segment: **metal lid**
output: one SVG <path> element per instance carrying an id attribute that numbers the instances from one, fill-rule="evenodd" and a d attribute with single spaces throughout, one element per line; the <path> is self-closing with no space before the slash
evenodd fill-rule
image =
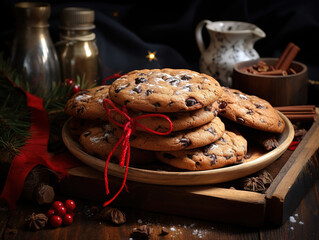
<path id="1" fill-rule="evenodd" d="M 70 8 L 64 8 L 61 13 L 60 16 L 60 28 L 64 29 L 81 30 L 88 30 L 93 29 L 95 28 L 94 21 L 95 16 L 93 10 L 86 8 L 68 7 Z"/>
<path id="2" fill-rule="evenodd" d="M 14 10 L 16 21 L 18 25 L 25 25 L 39 27 L 47 27 L 49 26 L 48 22 L 49 16 L 50 18 L 51 7 L 49 3 L 35 2 L 19 2 L 14 5 Z"/>

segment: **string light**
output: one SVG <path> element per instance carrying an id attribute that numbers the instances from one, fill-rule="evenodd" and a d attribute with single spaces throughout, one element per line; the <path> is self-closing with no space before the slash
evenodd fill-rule
<path id="1" fill-rule="evenodd" d="M 150 62 L 154 60 L 157 60 L 156 55 L 156 51 L 153 52 L 149 51 L 148 50 L 148 55 L 145 56 L 149 59 Z"/>

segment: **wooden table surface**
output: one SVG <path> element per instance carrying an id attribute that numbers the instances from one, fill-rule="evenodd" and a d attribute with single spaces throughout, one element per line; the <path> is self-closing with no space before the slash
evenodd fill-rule
<path id="1" fill-rule="evenodd" d="M 41 230 L 37 231 L 30 231 L 25 225 L 25 218 L 33 212 L 39 213 L 47 210 L 49 206 L 40 206 L 32 202 L 24 200 L 20 200 L 16 210 L 9 211 L 5 208 L 0 209 L 0 240 L 15 239 L 97 239 L 130 239 L 130 235 L 134 227 L 145 224 L 149 225 L 154 230 L 149 239 L 258 239 L 319 239 L 319 180 L 317 180 L 304 197 L 298 207 L 289 218 L 282 226 L 266 225 L 260 228 L 252 228 L 195 219 L 134 209 L 123 209 L 119 207 L 126 215 L 127 222 L 119 226 L 97 219 L 91 210 L 93 206 L 101 206 L 100 202 L 78 199 L 74 199 L 77 205 L 73 224 L 66 227 L 60 227 L 55 229 L 48 226 Z M 166 227 L 170 232 L 165 236 L 159 235 L 162 227 Z M 69 196 L 56 196 L 56 199 L 65 200 Z"/>
<path id="2" fill-rule="evenodd" d="M 114 201 L 111 206 L 119 209 L 125 213 L 127 221 L 123 224 L 118 226 L 106 221 L 102 221 L 91 209 L 102 206 L 103 202 L 96 200 L 85 200 L 88 198 L 78 198 L 66 191 L 61 191 L 55 196 L 55 200 L 59 200 L 63 201 L 72 198 L 76 203 L 74 221 L 72 225 L 57 228 L 53 228 L 48 225 L 43 229 L 36 231 L 32 231 L 27 228 L 24 220 L 33 213 L 45 213 L 49 209 L 49 205 L 40 206 L 34 202 L 21 198 L 15 210 L 9 210 L 0 204 L 0 240 L 15 239 L 44 239 L 48 240 L 55 239 L 93 239 L 97 240 L 102 239 L 133 239 L 131 236 L 132 229 L 145 224 L 154 230 L 148 239 L 170 239 L 174 240 L 195 239 L 285 239 L 312 239 L 319 239 L 319 178 L 317 174 L 312 177 L 304 177 L 301 179 L 315 179 L 314 184 L 310 187 L 306 186 L 307 183 L 300 181 L 306 185 L 300 185 L 304 189 L 309 189 L 302 198 L 297 208 L 293 210 L 287 220 L 280 226 L 267 223 L 261 227 L 255 228 L 218 222 L 179 216 L 143 210 L 140 208 L 125 208 L 117 205 Z M 319 152 L 317 151 L 311 155 L 314 164 L 318 162 Z M 164 236 L 160 235 L 162 227 L 168 228 L 168 234 Z M 92 181 L 88 179 L 88 185 L 97 188 L 96 182 Z M 0 184 L 4 179 L 4 175 L 0 174 Z M 316 173 L 315 171 L 302 171 L 309 174 Z M 308 141 L 304 148 L 311 148 Z M 219 211 L 216 216 L 222 216 Z M 316 136 L 317 132 L 318 123 L 316 125 Z M 317 165 L 309 165 L 313 167 L 317 167 Z M 303 191 L 293 192 L 297 194 Z M 317 142 L 312 144 L 317 146 Z M 295 197 L 290 195 L 290 199 Z M 169 193 L 166 198 L 169 199 Z M 185 211 L 189 211 L 186 207 Z M 187 206 L 187 204 L 180 205 Z"/>

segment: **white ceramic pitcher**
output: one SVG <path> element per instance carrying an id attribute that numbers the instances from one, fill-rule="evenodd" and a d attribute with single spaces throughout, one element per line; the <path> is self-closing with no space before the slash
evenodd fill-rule
<path id="1" fill-rule="evenodd" d="M 250 60 L 259 58 L 259 55 L 253 47 L 255 42 L 260 39 L 265 37 L 266 35 L 263 30 L 262 30 L 253 24 L 244 22 L 232 21 L 219 21 L 213 22 L 209 20 L 204 20 L 199 22 L 195 30 L 195 35 L 198 46 L 201 53 L 200 61 L 199 65 L 200 71 L 214 77 L 217 81 L 218 80 L 222 86 L 232 87 L 232 80 L 231 76 L 233 71 L 233 66 L 238 62 Z M 202 35 L 202 31 L 205 24 L 210 38 L 210 42 L 207 48 L 205 46 Z"/>

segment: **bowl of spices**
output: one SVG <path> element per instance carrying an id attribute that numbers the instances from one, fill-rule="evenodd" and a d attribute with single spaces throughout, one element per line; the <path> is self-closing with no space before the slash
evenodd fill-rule
<path id="1" fill-rule="evenodd" d="M 236 63 L 233 69 L 233 83 L 232 87 L 248 94 L 255 95 L 268 101 L 274 106 L 303 105 L 307 104 L 308 86 L 308 77 L 307 66 L 301 62 L 293 61 L 299 49 L 295 44 L 289 44 L 280 58 L 261 58 L 253 60 Z"/>

